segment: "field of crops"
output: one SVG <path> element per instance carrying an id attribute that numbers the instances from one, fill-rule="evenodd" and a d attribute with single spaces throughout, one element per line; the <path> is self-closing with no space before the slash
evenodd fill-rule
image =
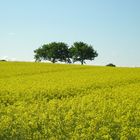
<path id="1" fill-rule="evenodd" d="M 0 140 L 41 140 L 45 139 L 58 140 L 72 139 L 77 140 L 88 140 L 92 139 L 103 140 L 136 140 L 140 139 L 140 68 L 121 68 L 101 67 L 70 65 L 51 64 L 39 63 L 0 62 Z"/>

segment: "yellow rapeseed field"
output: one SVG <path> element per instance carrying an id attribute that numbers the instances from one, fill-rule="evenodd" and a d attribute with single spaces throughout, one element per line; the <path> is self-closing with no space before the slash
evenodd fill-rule
<path id="1" fill-rule="evenodd" d="M 0 62 L 0 140 L 67 140 L 71 139 L 78 140 L 131 140 L 140 140 L 140 68 L 120 68 L 102 67 L 58 64 L 36 63 L 14 62 Z"/>

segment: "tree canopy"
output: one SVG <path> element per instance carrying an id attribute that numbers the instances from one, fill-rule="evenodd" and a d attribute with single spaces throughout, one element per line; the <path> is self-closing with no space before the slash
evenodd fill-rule
<path id="1" fill-rule="evenodd" d="M 66 43 L 60 42 L 53 42 L 51 43 L 42 45 L 42 46 L 35 50 L 34 51 L 35 55 L 34 57 L 36 61 L 40 61 L 45 60 L 52 61 L 50 62 L 54 63 L 58 61 L 64 62 L 71 63 L 71 59 L 73 63 L 78 62 L 79 60 L 82 65 L 85 63 L 85 60 L 94 60 L 94 58 L 98 56 L 98 53 L 94 50 L 92 46 L 87 44 L 83 42 L 75 42 L 70 48 Z"/>
<path id="2" fill-rule="evenodd" d="M 68 45 L 66 43 L 60 42 L 53 42 L 49 44 L 44 44 L 43 46 L 39 48 L 34 51 L 35 55 L 35 57 L 36 61 L 47 60 L 52 61 L 50 62 L 55 63 L 57 61 L 65 62 L 68 61 L 69 55 Z"/>
<path id="3" fill-rule="evenodd" d="M 71 48 L 70 49 L 70 55 L 73 61 L 73 62 L 80 61 L 82 65 L 85 63 L 85 60 L 94 60 L 94 58 L 98 56 L 98 53 L 94 50 L 92 46 L 87 44 L 83 42 L 75 42 Z"/>

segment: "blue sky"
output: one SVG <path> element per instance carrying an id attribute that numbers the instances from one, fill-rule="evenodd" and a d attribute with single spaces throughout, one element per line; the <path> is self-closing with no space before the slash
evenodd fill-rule
<path id="1" fill-rule="evenodd" d="M 99 57 L 89 64 L 101 65 L 105 65 L 110 62 L 115 64 L 119 66 L 140 66 L 140 4 L 140 0 L 0 0 L 0 58 L 5 58 L 19 60 L 33 60 L 34 55 L 33 50 L 39 47 L 45 43 L 49 43 L 53 41 L 63 41 L 71 45 L 76 41 L 83 41 L 94 46 L 95 50 L 99 53 Z"/>

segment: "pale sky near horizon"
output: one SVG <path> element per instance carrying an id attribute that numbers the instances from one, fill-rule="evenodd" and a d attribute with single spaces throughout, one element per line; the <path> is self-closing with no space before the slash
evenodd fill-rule
<path id="1" fill-rule="evenodd" d="M 119 66 L 140 66 L 140 0 L 0 0 L 0 58 L 6 58 L 14 60 L 22 60 L 28 61 L 33 60 L 34 55 L 33 51 L 40 46 L 45 43 L 49 43 L 53 41 L 60 41 L 65 42 L 69 45 L 72 45 L 76 41 L 83 41 L 94 46 L 94 48 L 100 55 L 93 61 L 88 64 L 101 65 L 105 65 L 108 63 L 113 63 Z"/>

